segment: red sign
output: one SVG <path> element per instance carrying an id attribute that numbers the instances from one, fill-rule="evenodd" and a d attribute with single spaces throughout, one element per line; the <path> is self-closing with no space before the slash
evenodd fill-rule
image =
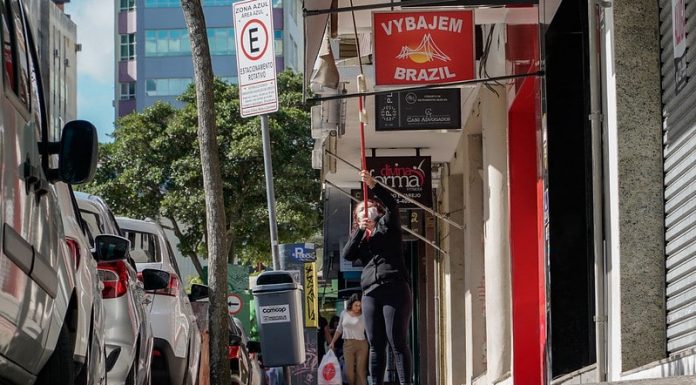
<path id="1" fill-rule="evenodd" d="M 401 12 L 373 12 L 374 43 L 375 81 L 376 85 L 403 85 L 451 82 L 474 79 L 474 28 L 472 11 L 462 10 L 443 11 L 443 9 L 433 11 Z"/>

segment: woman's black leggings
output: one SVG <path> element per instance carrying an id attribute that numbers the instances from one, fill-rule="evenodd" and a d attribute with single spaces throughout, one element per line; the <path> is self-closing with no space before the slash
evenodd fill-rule
<path id="1" fill-rule="evenodd" d="M 412 384 L 411 364 L 412 360 L 407 339 L 408 327 L 412 310 L 412 299 L 410 286 L 405 280 L 384 284 L 366 294 L 362 298 L 362 309 L 367 335 L 370 345 L 369 355 L 370 367 L 370 384 L 375 385 L 382 385 L 384 380 L 386 353 L 387 341 L 394 352 L 398 375 L 401 384 Z"/>

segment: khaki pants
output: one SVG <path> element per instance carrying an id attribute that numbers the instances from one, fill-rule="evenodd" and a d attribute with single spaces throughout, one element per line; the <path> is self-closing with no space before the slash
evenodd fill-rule
<path id="1" fill-rule="evenodd" d="M 346 374 L 350 385 L 366 385 L 367 381 L 367 368 L 369 347 L 366 340 L 360 340 L 346 339 L 344 341 L 343 352 L 345 364 L 344 368 L 347 372 Z"/>

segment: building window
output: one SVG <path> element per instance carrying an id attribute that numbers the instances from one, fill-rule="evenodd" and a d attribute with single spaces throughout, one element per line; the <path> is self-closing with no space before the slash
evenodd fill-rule
<path id="1" fill-rule="evenodd" d="M 161 79 L 148 79 L 146 82 L 146 96 L 176 96 L 181 95 L 192 82 L 192 78 L 163 78 Z"/>
<path id="2" fill-rule="evenodd" d="M 283 32 L 277 29 L 274 33 L 274 43 L 275 55 L 278 56 L 283 56 Z"/>
<path id="3" fill-rule="evenodd" d="M 281 0 L 272 0 L 273 6 L 275 8 L 282 8 L 283 6 L 283 1 Z M 290 3 L 295 3 L 295 0 L 291 0 Z"/>
<path id="4" fill-rule="evenodd" d="M 136 91 L 136 83 L 134 82 L 130 82 L 126 83 L 119 83 L 120 88 L 119 93 L 119 100 L 126 100 L 135 99 Z"/>
<path id="5" fill-rule="evenodd" d="M 120 34 L 120 60 L 131 60 L 135 58 L 135 34 Z"/>
<path id="6" fill-rule="evenodd" d="M 130 11 L 134 9 L 135 9 L 135 0 L 120 0 L 120 8 L 119 8 L 121 12 L 126 11 Z"/>
<path id="7" fill-rule="evenodd" d="M 145 56 L 150 57 L 179 56 L 190 56 L 191 50 L 187 29 L 177 29 L 173 30 L 145 30 Z M 211 55 L 230 55 L 235 53 L 234 30 L 231 28 L 210 28 L 208 31 L 208 38 L 210 51 Z"/>

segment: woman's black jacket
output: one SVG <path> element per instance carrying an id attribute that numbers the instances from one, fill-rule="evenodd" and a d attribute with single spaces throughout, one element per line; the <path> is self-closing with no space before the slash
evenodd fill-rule
<path id="1" fill-rule="evenodd" d="M 384 203 L 386 213 L 376 222 L 375 229 L 368 239 L 365 235 L 366 231 L 359 228 L 351 234 L 350 239 L 342 251 L 342 257 L 349 261 L 360 260 L 363 266 L 361 278 L 361 285 L 364 295 L 383 284 L 400 280 L 409 282 L 409 277 L 405 264 L 402 251 L 402 235 L 399 211 L 397 203 L 389 191 L 377 184 L 371 191 Z"/>

